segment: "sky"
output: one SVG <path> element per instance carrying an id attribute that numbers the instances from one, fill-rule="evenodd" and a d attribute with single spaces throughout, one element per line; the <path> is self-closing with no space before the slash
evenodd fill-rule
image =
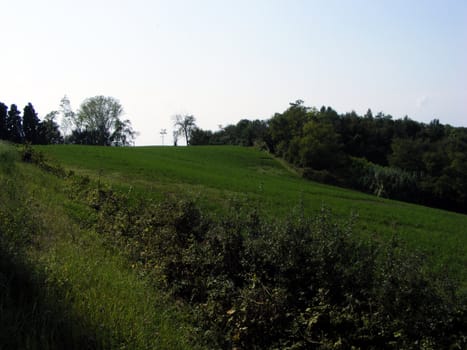
<path id="1" fill-rule="evenodd" d="M 15 103 L 21 109 L 30 101 L 41 118 L 59 107 L 61 98 L 66 95 L 75 111 L 86 98 L 98 95 L 110 96 L 119 100 L 125 111 L 123 118 L 128 119 L 139 133 L 135 145 L 162 145 L 161 129 L 167 129 L 164 144 L 172 144 L 173 116 L 177 114 L 195 115 L 197 125 L 203 129 L 215 130 L 243 119 L 267 119 L 287 109 L 290 102 L 300 99 L 309 107 L 331 106 L 340 113 L 354 111 L 363 115 L 369 107 L 374 113 L 383 112 L 397 118 L 407 116 L 417 121 L 428 122 L 436 118 L 444 124 L 467 127 L 467 0 L 340 0 L 184 0 L 0 0 L 1 15 L 0 26 L 0 101 L 8 105 Z"/>

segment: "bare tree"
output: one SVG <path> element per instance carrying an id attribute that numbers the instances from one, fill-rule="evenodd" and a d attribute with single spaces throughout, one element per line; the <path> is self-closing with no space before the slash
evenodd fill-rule
<path id="1" fill-rule="evenodd" d="M 182 135 L 185 139 L 188 146 L 189 145 L 192 131 L 196 126 L 195 122 L 196 120 L 194 116 L 192 115 L 175 115 L 173 119 L 174 119 L 174 126 L 178 135 Z"/>

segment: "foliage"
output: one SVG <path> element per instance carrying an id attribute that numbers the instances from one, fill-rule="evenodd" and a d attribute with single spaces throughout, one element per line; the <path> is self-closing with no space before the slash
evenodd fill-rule
<path id="1" fill-rule="evenodd" d="M 39 144 L 39 129 L 40 121 L 34 108 L 31 103 L 27 103 L 29 104 L 24 108 L 23 117 L 23 121 L 24 141 L 30 143 L 35 144 Z"/>
<path id="2" fill-rule="evenodd" d="M 455 297 L 456 286 L 442 278 L 427 274 L 419 255 L 407 253 L 397 238 L 387 245 L 365 242 L 354 235 L 352 222 L 338 222 L 326 208 L 316 217 L 292 216 L 286 222 L 264 221 L 258 213 L 233 206 L 230 216 L 215 219 L 205 216 L 192 202 L 184 200 L 170 200 L 160 203 L 140 203 L 132 208 L 126 198 L 108 189 L 99 188 L 87 195 L 89 204 L 98 212 L 97 230 L 110 242 L 117 242 L 137 266 L 159 286 L 164 285 L 176 297 L 184 300 L 192 306 L 194 315 L 200 327 L 199 334 L 210 348 L 277 348 L 298 349 L 312 348 L 329 349 L 360 348 L 375 349 L 420 348 L 433 349 L 466 346 L 464 335 L 466 309 L 462 299 Z"/>
<path id="3" fill-rule="evenodd" d="M 225 128 L 220 126 L 220 130 L 214 132 L 197 128 L 193 129 L 190 143 L 193 145 L 230 145 L 255 146 L 263 144 L 265 139 L 267 139 L 267 125 L 266 121 L 256 120 L 251 121 L 246 119 L 242 119 L 235 125 L 227 125 Z"/>
<path id="4" fill-rule="evenodd" d="M 14 143 L 22 143 L 24 139 L 23 128 L 22 130 L 21 114 L 16 105 L 12 104 L 8 112 L 6 121 L 7 135 L 7 140 L 8 140 Z"/>
<path id="5" fill-rule="evenodd" d="M 7 120 L 8 112 L 7 114 L 8 108 L 4 103 L 0 102 L 0 140 L 4 140 L 8 139 Z"/>
<path id="6" fill-rule="evenodd" d="M 131 126 L 131 122 L 127 120 L 122 121 L 123 108 L 119 101 L 112 97 L 97 96 L 86 99 L 81 105 L 76 115 L 68 110 L 69 106 L 66 101 L 62 101 L 64 110 L 64 114 L 71 118 L 74 128 L 71 134 L 67 140 L 70 143 L 107 146 L 112 145 L 123 146 L 131 144 L 136 135 Z"/>
<path id="7" fill-rule="evenodd" d="M 63 139 L 60 133 L 58 124 L 54 120 L 57 112 L 52 112 L 47 115 L 43 121 L 40 120 L 32 104 L 30 103 L 25 106 L 23 115 L 21 118 L 21 114 L 16 105 L 12 105 L 9 111 L 6 105 L 0 102 L 0 140 L 6 140 L 15 143 L 44 144 L 55 144 L 62 143 Z"/>
<path id="8" fill-rule="evenodd" d="M 300 165 L 303 167 L 310 167 L 317 170 L 330 170 L 341 167 L 344 156 L 341 151 L 342 146 L 339 141 L 339 137 L 333 128 L 331 124 L 325 123 L 321 123 L 314 121 L 308 121 L 303 128 L 303 136 L 300 140 L 298 154 L 299 152 Z"/>
<path id="9" fill-rule="evenodd" d="M 419 186 L 419 174 L 403 170 L 399 168 L 387 167 L 377 165 L 360 158 L 352 158 L 352 165 L 350 169 L 350 178 L 355 181 L 353 187 L 373 194 L 379 197 L 383 197 L 409 201 L 421 201 L 424 195 L 423 191 Z"/>
<path id="10" fill-rule="evenodd" d="M 381 113 L 374 115 L 370 109 L 362 117 L 354 112 L 339 114 L 330 107 L 314 108 L 306 107 L 300 99 L 289 105 L 284 112 L 275 114 L 268 121 L 255 121 L 242 120 L 236 125 L 230 125 L 216 132 L 195 129 L 193 145 L 211 145 L 230 144 L 248 146 L 257 145 L 282 158 L 292 165 L 299 168 L 306 178 L 363 190 L 393 198 L 466 213 L 467 204 L 465 193 L 467 186 L 466 173 L 462 166 L 465 162 L 467 133 L 467 128 L 456 128 L 442 124 L 436 119 L 428 124 L 416 122 L 407 117 L 395 120 L 392 116 Z M 355 173 L 355 165 L 351 158 L 358 158 L 375 165 L 366 168 L 374 175 Z M 399 192 L 402 183 L 406 185 L 414 185 L 416 189 L 404 194 Z M 398 182 L 392 186 L 388 183 L 393 180 Z M 362 174 L 366 179 L 359 178 Z"/>
<path id="11" fill-rule="evenodd" d="M 319 348 L 323 349 L 356 348 L 458 348 L 465 346 L 465 300 L 458 296 L 459 290 L 447 273 L 436 274 L 427 267 L 417 252 L 409 253 L 398 238 L 388 244 L 380 243 L 379 234 L 367 241 L 357 230 L 359 220 L 351 218 L 349 222 L 338 220 L 326 208 L 312 218 L 301 207 L 286 220 L 269 220 L 259 213 L 234 200 L 226 211 L 229 215 L 209 216 L 190 200 L 169 198 L 161 202 L 141 197 L 136 199 L 85 177 L 71 175 L 68 179 L 70 186 L 66 193 L 72 202 L 83 210 L 75 220 L 88 229 L 99 232 L 109 251 L 124 252 L 130 261 L 125 263 L 141 276 L 150 279 L 155 289 L 166 288 L 179 300 L 190 305 L 198 328 L 195 337 L 201 338 L 209 348 Z M 244 169 L 251 158 L 246 157 L 245 150 L 238 148 L 237 152 Z M 172 148 L 172 154 L 184 160 L 185 149 Z M 189 151 L 205 160 L 208 149 Z M 58 260 L 54 268 L 64 265 L 69 269 L 76 265 Z M 94 271 L 107 261 L 106 257 L 93 267 L 83 271 Z M 413 206 L 411 225 L 413 231 L 417 212 Z M 93 313 L 94 308 L 82 307 L 81 314 Z M 73 279 L 73 285 L 89 285 L 79 279 Z M 86 252 L 87 241 L 79 248 L 79 254 Z M 144 148 L 140 151 L 150 151 L 152 164 L 155 150 Z M 115 167 L 114 159 L 107 157 L 107 162 Z M 90 280 L 98 284 L 103 275 Z M 96 305 L 88 295 L 85 302 Z M 75 270 L 81 270 L 86 257 Z M 71 147 L 71 153 L 76 155 L 76 148 Z M 114 285 L 107 279 L 105 285 Z M 228 177 L 233 181 L 231 170 Z M 108 320 L 102 323 L 109 327 Z"/>
<path id="12" fill-rule="evenodd" d="M 176 128 L 174 132 L 174 140 L 180 136 L 184 137 L 187 145 L 191 145 L 191 138 L 193 131 L 196 127 L 196 118 L 192 115 L 176 115 L 173 117 L 174 121 L 174 127 Z"/>
<path id="13" fill-rule="evenodd" d="M 155 290 L 129 266 L 126 259 L 115 249 L 103 245 L 102 239 L 90 227 L 82 228 L 83 221 L 93 210 L 71 199 L 77 191 L 84 191 L 91 184 L 70 173 L 60 174 L 56 171 L 60 166 L 49 164 L 45 157 L 27 145 L 22 155 L 29 154 L 40 169 L 30 165 L 14 163 L 19 157 L 14 146 L 0 143 L 0 250 L 0 349 L 194 349 L 185 311 L 160 290 Z M 83 183 L 80 187 L 69 186 L 76 181 Z M 8 171 L 3 167 L 7 162 L 13 164 Z"/>
<path id="14" fill-rule="evenodd" d="M 59 112 L 53 111 L 46 115 L 43 120 L 39 125 L 39 144 L 62 144 L 64 140 L 60 132 L 58 123 L 56 122 L 56 118 Z"/>

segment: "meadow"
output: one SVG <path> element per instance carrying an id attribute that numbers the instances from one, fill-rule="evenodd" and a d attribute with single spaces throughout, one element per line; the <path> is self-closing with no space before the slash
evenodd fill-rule
<path id="1" fill-rule="evenodd" d="M 428 349 L 465 345 L 463 334 L 465 309 L 462 302 L 466 289 L 466 238 L 467 216 L 390 200 L 305 180 L 293 169 L 267 153 L 251 148 L 223 146 L 207 147 L 101 147 L 68 145 L 23 147 L 0 143 L 0 293 L 0 349 L 128 349 L 265 348 L 309 348 L 310 344 L 319 344 L 322 349 L 346 348 L 352 344 L 359 348 L 417 348 L 420 341 Z"/>
<path id="2" fill-rule="evenodd" d="M 226 203 L 236 201 L 253 208 L 272 218 L 287 218 L 291 213 L 309 215 L 319 212 L 323 206 L 330 208 L 334 214 L 345 219 L 355 218 L 355 231 L 369 239 L 386 240 L 394 236 L 401 238 L 409 247 L 425 256 L 431 268 L 438 272 L 443 271 L 458 277 L 465 290 L 467 282 L 467 215 L 381 198 L 346 189 L 321 184 L 303 179 L 292 169 L 269 154 L 252 148 L 229 146 L 169 147 L 132 147 L 118 148 L 68 145 L 70 146 L 36 146 L 49 158 L 76 172 L 106 182 L 124 192 L 131 192 L 134 197 L 157 198 L 180 194 L 191 197 L 208 210 L 220 213 L 227 208 Z"/>

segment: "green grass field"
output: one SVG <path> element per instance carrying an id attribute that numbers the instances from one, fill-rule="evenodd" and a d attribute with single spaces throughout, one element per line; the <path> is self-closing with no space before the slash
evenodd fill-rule
<path id="1" fill-rule="evenodd" d="M 151 283 L 143 271 L 128 262 L 128 258 L 95 230 L 95 210 L 75 196 L 74 181 L 80 181 L 77 177 L 64 178 L 42 170 L 37 165 L 22 163 L 16 147 L 0 142 L 0 295 L 0 350 L 13 348 L 36 349 L 87 348 L 156 349 L 182 349 L 199 348 L 196 328 L 187 305 L 173 300 L 166 291 Z M 444 271 L 460 281 L 461 294 L 467 291 L 467 216 L 375 197 L 357 192 L 304 180 L 282 162 L 265 153 L 252 148 L 230 147 L 144 147 L 122 148 L 60 145 L 56 146 L 36 146 L 50 162 L 91 178 L 90 189 L 101 183 L 128 194 L 130 200 L 139 198 L 159 200 L 167 196 L 194 199 L 204 212 L 221 215 L 234 208 L 232 201 L 248 209 L 254 207 L 269 219 L 295 218 L 299 215 L 313 215 L 325 206 L 342 219 L 356 218 L 355 232 L 365 239 L 388 240 L 393 234 L 403 239 L 410 249 L 419 251 L 427 256 L 428 267 L 438 273 Z"/>
<path id="2" fill-rule="evenodd" d="M 123 255 L 105 245 L 101 236 L 73 218 L 73 214 L 89 212 L 89 208 L 74 201 L 69 197 L 65 181 L 30 164 L 21 163 L 15 147 L 0 142 L 0 235 L 0 350 L 9 349 L 190 349 L 191 329 L 186 320 L 186 313 L 163 292 L 157 290 L 131 268 Z"/>
<path id="3" fill-rule="evenodd" d="M 306 216 L 319 211 L 323 205 L 330 208 L 337 215 L 346 219 L 356 214 L 356 231 L 363 236 L 379 239 L 386 239 L 394 235 L 401 237 L 412 248 L 426 255 L 429 263 L 434 270 L 454 273 L 462 282 L 464 289 L 467 284 L 467 216 L 451 212 L 384 199 L 350 190 L 320 184 L 303 179 L 267 153 L 250 148 L 223 146 L 183 147 L 144 147 L 122 148 L 82 146 L 61 146 L 36 147 L 51 159 L 56 161 L 67 169 L 103 181 L 120 190 L 129 191 L 135 196 L 143 196 L 147 198 L 160 198 L 167 195 L 186 195 L 196 199 L 201 206 L 219 212 L 226 208 L 226 201 L 236 200 L 257 208 L 270 217 L 286 218 L 291 212 L 303 210 Z"/>

